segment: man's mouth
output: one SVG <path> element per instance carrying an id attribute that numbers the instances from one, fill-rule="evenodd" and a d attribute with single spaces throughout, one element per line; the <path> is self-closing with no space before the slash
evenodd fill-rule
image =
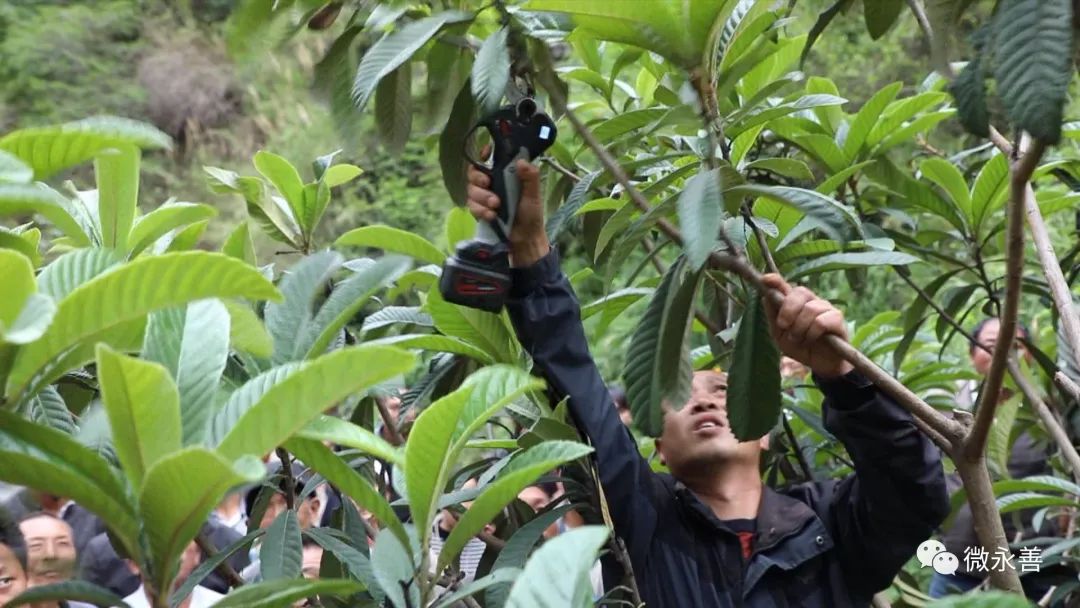
<path id="1" fill-rule="evenodd" d="M 721 429 L 723 426 L 719 420 L 711 416 L 704 416 L 694 424 L 692 428 L 693 432 L 696 432 Z"/>

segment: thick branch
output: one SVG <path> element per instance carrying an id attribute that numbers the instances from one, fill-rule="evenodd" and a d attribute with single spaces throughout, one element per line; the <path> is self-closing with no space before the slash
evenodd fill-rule
<path id="1" fill-rule="evenodd" d="M 925 421 L 927 425 L 955 444 L 963 438 L 964 428 L 958 423 L 933 408 L 850 344 L 838 336 L 830 335 L 823 338 L 843 358 L 852 364 L 856 369 L 909 412 Z M 644 212 L 649 211 L 651 207 L 643 195 L 634 187 L 625 171 L 618 162 L 596 138 L 588 127 L 568 107 L 559 89 L 548 82 L 544 84 L 554 108 L 565 115 L 585 142 L 605 168 L 624 189 L 631 200 Z M 708 258 L 713 267 L 735 273 L 758 289 L 760 293 L 776 302 L 782 301 L 783 295 L 778 292 L 765 289 L 761 282 L 762 274 L 740 257 L 714 252 Z M 659 229 L 680 247 L 683 243 L 681 233 L 667 220 L 661 219 L 656 223 Z"/>
<path id="2" fill-rule="evenodd" d="M 395 446 L 400 446 L 405 443 L 400 433 L 396 423 L 386 404 L 384 399 L 379 398 L 375 398 L 375 403 L 386 430 L 389 435 L 387 438 L 388 442 Z"/>
<path id="3" fill-rule="evenodd" d="M 980 451 L 973 459 L 961 458 L 954 458 L 971 508 L 973 524 L 978 539 L 988 554 L 994 554 L 998 550 L 1009 551 L 1000 513 L 997 506 L 984 456 Z M 1011 562 L 1005 561 L 1002 568 L 992 568 L 989 574 L 991 584 L 996 588 L 1019 594 L 1023 593 L 1019 578 Z"/>
<path id="4" fill-rule="evenodd" d="M 1058 387 L 1071 397 L 1075 402 L 1080 402 L 1080 387 L 1063 372 L 1059 371 L 1055 373 L 1054 380 Z"/>
<path id="5" fill-rule="evenodd" d="M 229 584 L 230 587 L 240 587 L 246 583 L 239 575 L 227 560 L 220 563 L 215 569 Z M 196 543 L 205 556 L 207 560 L 211 559 L 218 554 L 217 550 L 207 539 L 204 535 L 200 533 L 195 538 Z"/>
<path id="6" fill-rule="evenodd" d="M 277 447 L 276 453 L 281 462 L 281 471 L 284 476 L 285 486 L 285 499 L 288 510 L 293 510 L 295 506 L 296 488 L 296 481 L 292 473 L 292 461 L 288 451 L 281 447 Z"/>
<path id="7" fill-rule="evenodd" d="M 1060 448 L 1065 459 L 1072 470 L 1074 479 L 1080 480 L 1080 456 L 1060 422 L 1042 399 L 1030 380 L 1025 376 L 1014 361 L 1010 360 L 1008 367 L 1009 372 L 1025 397 L 1039 416 L 1048 431 Z"/>
<path id="8" fill-rule="evenodd" d="M 997 341 L 989 369 L 977 405 L 974 425 L 963 447 L 969 459 L 984 452 L 988 435 L 998 404 L 1007 361 L 1014 348 L 1023 268 L 1024 242 L 1023 217 L 1026 196 L 1030 188 L 1030 179 L 1045 150 L 1045 145 L 1035 140 L 1031 149 L 1012 165 L 1010 179 L 1010 198 L 1007 209 L 1005 290 L 1003 310 L 1000 317 L 999 336 L 1006 337 Z"/>

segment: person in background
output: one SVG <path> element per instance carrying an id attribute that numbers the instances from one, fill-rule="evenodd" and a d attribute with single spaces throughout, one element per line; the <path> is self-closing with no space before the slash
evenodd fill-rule
<path id="1" fill-rule="evenodd" d="M 266 489 L 273 488 L 260 519 L 258 529 L 268 529 L 278 517 L 282 513 L 288 509 L 286 494 L 288 490 L 288 481 L 280 473 L 282 464 L 276 460 L 267 465 L 269 479 L 277 479 L 276 484 L 272 481 L 270 486 L 262 484 L 248 490 L 244 499 L 246 510 L 250 517 L 254 517 L 258 508 L 259 496 Z M 300 462 L 293 462 L 291 468 L 293 480 L 295 510 L 298 524 L 302 531 L 318 526 L 323 515 L 323 506 L 326 493 L 325 484 L 320 484 L 318 488 L 306 495 L 301 495 L 311 475 Z M 261 580 L 261 563 L 258 556 L 262 544 L 258 542 L 252 544 L 249 554 L 250 563 L 240 572 L 241 578 L 250 583 Z"/>
<path id="2" fill-rule="evenodd" d="M 42 512 L 58 517 L 68 523 L 72 530 L 75 549 L 77 554 L 82 554 L 88 543 L 97 535 L 105 532 L 105 526 L 97 516 L 69 499 L 52 494 L 24 488 L 17 492 L 1 505 L 17 522 L 31 513 Z"/>
<path id="3" fill-rule="evenodd" d="M 519 493 L 518 499 L 527 504 L 537 513 L 544 509 L 553 499 L 548 490 L 538 485 L 528 486 Z M 545 529 L 542 536 L 546 539 L 550 539 L 559 534 L 561 530 L 561 518 Z"/>
<path id="4" fill-rule="evenodd" d="M 26 541 L 18 523 L 5 509 L 0 508 L 0 606 L 5 605 L 32 586 L 28 581 L 28 555 Z M 62 600 L 52 600 L 27 605 L 31 608 L 93 608 L 91 605 L 76 601 Z"/>
<path id="5" fill-rule="evenodd" d="M 323 548 L 318 544 L 309 538 L 304 537 L 301 569 L 302 576 L 306 579 L 320 579 L 320 574 L 321 564 L 324 552 Z"/>
<path id="6" fill-rule="evenodd" d="M 959 567 L 956 573 L 949 575 L 933 574 L 928 594 L 933 598 L 940 598 L 955 592 L 965 592 L 980 585 L 990 574 L 980 568 L 973 571 L 967 568 L 968 562 L 964 559 L 965 551 L 982 547 L 975 532 L 970 505 L 965 502 L 959 509 L 950 526 L 942 535 L 941 540 L 947 550 L 958 557 Z M 1050 447 L 1046 443 L 1038 441 L 1029 431 L 1024 430 L 1015 438 L 1007 462 L 1008 475 L 1014 479 L 1051 473 L 1049 462 Z M 969 343 L 969 355 L 973 369 L 983 378 L 988 374 L 992 359 L 992 353 L 999 339 L 1000 319 L 990 317 L 979 322 L 971 333 L 975 340 Z M 1018 513 L 1022 527 L 1018 530 L 1011 515 L 1003 518 L 1006 537 L 1010 542 L 1042 536 L 1054 536 L 1054 518 L 1046 518 L 1041 531 L 1035 531 L 1032 518 L 1039 509 L 1027 509 Z M 971 380 L 963 384 L 957 396 L 957 404 L 961 409 L 972 410 L 977 402 L 981 386 L 979 381 Z M 1020 578 L 1028 598 L 1038 601 L 1049 588 L 1041 571 L 1039 576 L 1026 575 Z M 1019 340 L 1030 340 L 1030 335 L 1024 324 L 1017 324 L 1017 352 L 1020 357 L 1030 360 L 1031 356 Z M 958 473 L 945 478 L 951 495 L 963 488 Z M 998 400 L 1005 401 L 1013 395 L 1009 389 L 1003 388 Z"/>
<path id="7" fill-rule="evenodd" d="M 241 534 L 245 534 L 247 530 L 247 514 L 244 508 L 242 492 L 233 492 L 226 496 L 220 504 L 216 507 L 211 516 L 214 521 Z"/>
<path id="8" fill-rule="evenodd" d="M 28 582 L 31 587 L 56 583 L 70 580 L 74 577 L 77 555 L 74 543 L 72 528 L 67 522 L 53 515 L 43 512 L 36 512 L 23 517 L 19 524 L 19 528 L 25 539 L 27 548 Z"/>
<path id="9" fill-rule="evenodd" d="M 456 515 L 451 509 L 442 509 L 434 519 L 430 550 L 430 561 L 433 567 L 438 561 L 443 545 L 459 521 Z M 466 584 L 475 578 L 475 574 L 486 549 L 486 544 L 481 539 L 474 537 L 469 540 L 456 558 L 463 576 L 462 584 Z M 463 484 L 461 489 L 465 490 L 477 487 L 477 479 L 469 479 Z M 494 527 L 489 523 L 485 528 L 485 533 L 494 533 Z M 468 509 L 471 504 L 471 501 L 462 503 L 463 508 Z"/>
<path id="10" fill-rule="evenodd" d="M 631 427 L 633 421 L 632 412 L 629 405 L 625 391 L 620 386 L 609 386 L 608 390 L 612 400 L 618 412 L 620 419 L 624 426 Z"/>
<path id="11" fill-rule="evenodd" d="M 183 585 L 202 559 L 202 553 L 196 543 L 192 541 L 186 547 L 181 556 L 179 569 L 170 592 L 174 592 Z M 196 585 L 188 596 L 181 601 L 177 608 L 208 608 L 214 605 L 224 596 L 221 594 L 200 585 Z M 124 602 L 131 608 L 151 608 L 150 599 L 145 584 L 141 584 L 137 590 L 124 598 Z M 137 566 L 128 559 L 127 565 L 130 571 L 141 578 L 141 574 Z"/>

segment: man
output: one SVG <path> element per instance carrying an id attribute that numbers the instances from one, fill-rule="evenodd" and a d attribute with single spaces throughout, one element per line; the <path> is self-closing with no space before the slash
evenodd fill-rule
<path id="1" fill-rule="evenodd" d="M 737 442 L 727 425 L 725 377 L 717 373 L 695 373 L 691 399 L 680 410 L 668 409 L 657 448 L 672 475 L 654 474 L 639 454 L 629 431 L 622 425 L 587 348 L 577 301 L 545 233 L 538 169 L 523 160 L 516 166 L 522 181 L 522 198 L 510 237 L 513 283 L 507 307 L 520 341 L 555 392 L 569 398 L 570 411 L 595 448 L 599 476 L 616 530 L 626 543 L 641 596 L 650 608 L 745 607 L 821 607 L 868 606 L 949 512 L 939 451 L 917 430 L 909 414 L 859 374 L 822 340 L 826 333 L 847 339 L 842 313 L 804 288 L 793 288 L 776 275 L 766 277 L 766 286 L 785 294 L 782 306 L 766 305 L 770 328 L 782 352 L 809 367 L 825 396 L 823 411 L 825 424 L 847 447 L 856 473 L 840 481 L 800 484 L 780 493 L 763 485 L 758 468 L 763 441 Z M 469 208 L 477 219 L 491 220 L 499 203 L 483 173 L 470 169 Z"/>
<path id="2" fill-rule="evenodd" d="M 27 545 L 29 583 L 31 587 L 67 581 L 73 578 L 77 556 L 73 538 L 74 534 L 70 525 L 62 519 L 44 512 L 37 512 L 24 517 L 20 522 L 19 526 Z"/>
<path id="3" fill-rule="evenodd" d="M 250 515 L 256 512 L 260 494 L 268 489 L 272 489 L 259 523 L 259 529 L 268 529 L 282 512 L 288 508 L 286 497 L 288 483 L 281 473 L 281 463 L 276 461 L 268 464 L 268 479 L 272 480 L 276 478 L 277 482 L 269 486 L 262 484 L 250 489 L 245 496 L 246 512 Z M 327 493 L 324 483 L 306 496 L 300 496 L 311 476 L 300 463 L 293 462 L 291 467 L 296 515 L 301 530 L 319 526 L 323 513 L 324 497 Z M 241 577 L 249 583 L 261 580 L 261 563 L 259 559 L 261 544 L 257 542 L 251 546 L 249 554 L 250 564 L 240 571 Z"/>
<path id="4" fill-rule="evenodd" d="M 202 553 L 197 544 L 193 541 L 186 546 L 181 556 L 179 568 L 171 591 L 175 591 L 180 588 L 202 560 Z M 181 601 L 177 608 L 209 608 L 218 602 L 224 595 L 197 584 L 190 594 Z M 148 591 L 142 583 L 136 591 L 124 598 L 124 602 L 131 608 L 151 608 L 152 605 Z M 136 576 L 140 574 L 138 567 L 132 562 L 128 560 L 128 567 Z"/>
<path id="5" fill-rule="evenodd" d="M 17 523 L 31 513 L 43 512 L 61 519 L 68 523 L 72 529 L 75 550 L 80 556 L 91 539 L 105 531 L 105 526 L 97 516 L 67 498 L 34 490 L 24 488 L 17 492 L 2 505 L 11 515 Z"/>
<path id="6" fill-rule="evenodd" d="M 933 574 L 928 595 L 939 599 L 953 591 L 965 592 L 978 586 L 989 576 L 988 570 L 967 568 L 972 561 L 963 559 L 967 550 L 980 549 L 981 545 L 975 532 L 970 505 L 965 503 L 961 507 L 941 539 L 947 550 L 960 558 L 958 571 L 952 575 Z M 1014 479 L 1052 473 L 1048 460 L 1050 447 L 1044 442 L 1039 442 L 1026 430 L 1018 435 L 1012 445 L 1007 463 L 1008 475 Z M 973 340 L 968 347 L 973 369 L 983 377 L 988 373 L 994 349 L 1000 335 L 1000 319 L 990 317 L 978 322 L 972 334 Z M 1058 531 L 1052 518 L 1046 518 L 1043 529 L 1037 532 L 1033 527 L 1032 518 L 1039 509 L 1027 509 L 1018 513 L 1023 528 L 1019 531 L 1012 516 L 1002 518 L 1006 536 L 1011 542 L 1015 542 L 1019 532 L 1025 540 L 1041 536 L 1052 536 Z M 1036 575 L 1025 575 L 1020 579 L 1029 598 L 1038 601 L 1050 587 L 1049 579 L 1055 577 L 1053 572 L 1042 571 Z M 980 386 L 977 381 L 972 380 L 963 385 L 957 397 L 957 406 L 971 410 L 977 402 Z M 962 489 L 962 483 L 957 473 L 947 477 L 947 487 L 951 494 Z M 1030 339 L 1028 329 L 1021 324 L 1017 328 L 1017 338 Z M 1003 401 L 1011 397 L 1011 392 L 1004 388 L 998 398 Z M 1030 359 L 1030 354 L 1020 345 L 1018 355 Z"/>
<path id="7" fill-rule="evenodd" d="M 28 559 L 26 541 L 20 527 L 5 509 L 0 508 L 0 605 L 5 605 L 29 588 L 38 584 L 49 584 L 40 582 L 30 584 L 27 577 Z M 29 605 L 31 608 L 93 608 L 89 605 L 79 602 L 63 600 L 52 600 Z"/>

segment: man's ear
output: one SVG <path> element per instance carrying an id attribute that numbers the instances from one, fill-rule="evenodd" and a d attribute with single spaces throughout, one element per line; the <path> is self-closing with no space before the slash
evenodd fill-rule
<path id="1" fill-rule="evenodd" d="M 662 443 L 662 438 L 655 438 L 654 443 L 656 452 L 660 457 L 660 463 L 665 466 L 667 466 L 663 452 Z"/>
<path id="2" fill-rule="evenodd" d="M 128 570 L 133 574 L 137 576 L 141 576 L 141 572 L 139 568 L 134 561 L 129 559 L 125 559 L 124 562 Z"/>
<path id="3" fill-rule="evenodd" d="M 771 433 L 765 435 L 758 440 L 760 449 L 764 451 L 769 450 Z"/>

